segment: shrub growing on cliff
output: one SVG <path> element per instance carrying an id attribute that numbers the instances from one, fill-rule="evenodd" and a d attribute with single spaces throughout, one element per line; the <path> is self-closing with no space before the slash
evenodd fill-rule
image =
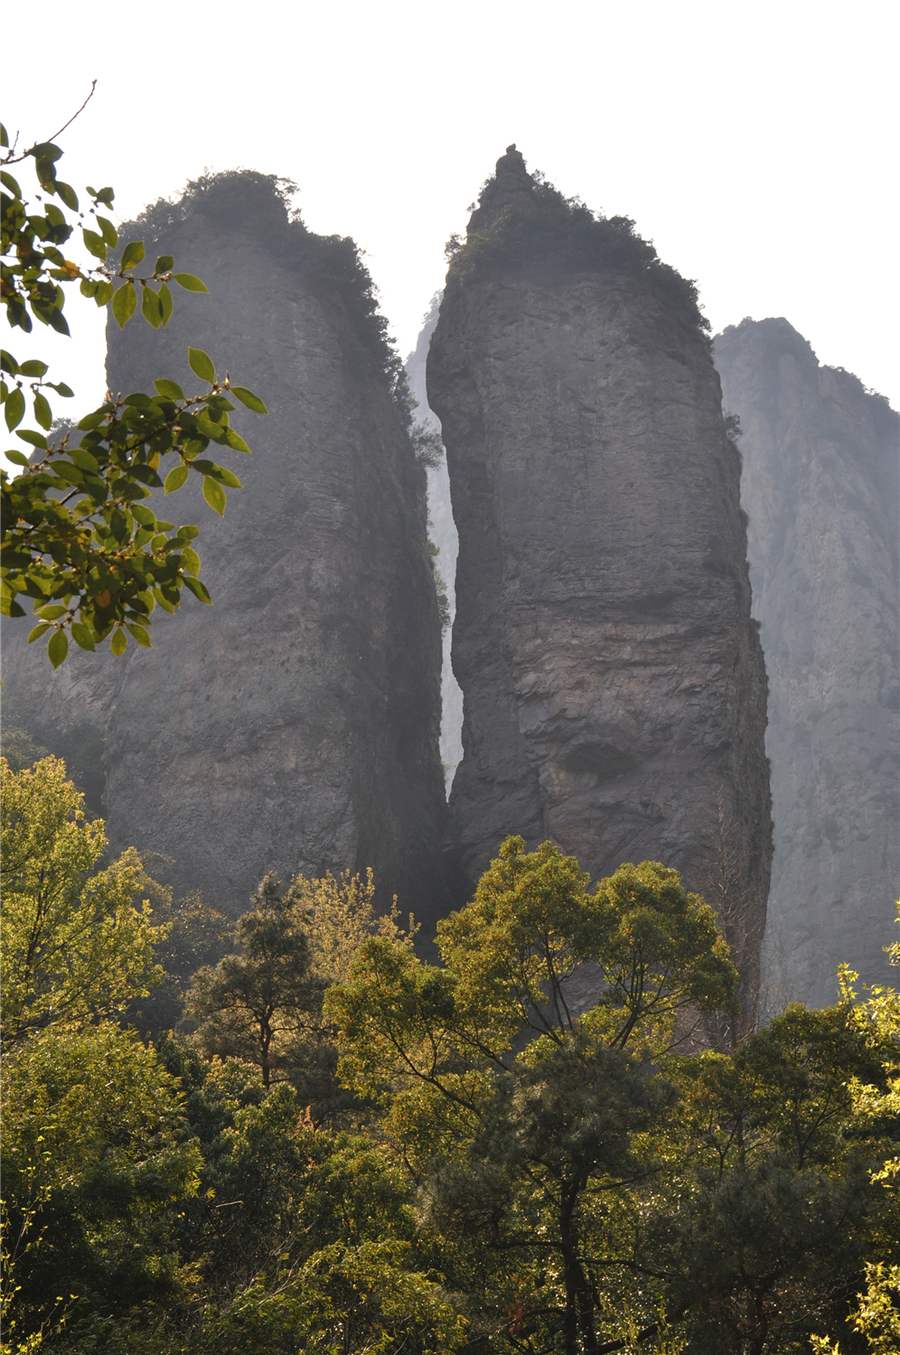
<path id="1" fill-rule="evenodd" d="M 639 279 L 703 335 L 710 335 L 710 324 L 699 308 L 697 286 L 660 259 L 653 244 L 638 236 L 633 219 L 621 215 L 608 218 L 587 208 L 578 198 L 566 198 L 539 174 L 531 176 L 532 204 L 505 204 L 487 229 L 472 231 L 464 241 L 453 239 L 448 248 L 450 258 L 448 281 L 470 282 L 510 274 L 611 271 Z"/>
<path id="2" fill-rule="evenodd" d="M 285 268 L 301 270 L 312 291 L 320 294 L 330 307 L 338 302 L 350 320 L 361 347 L 385 379 L 407 429 L 412 427 L 414 406 L 402 362 L 388 334 L 388 321 L 380 312 L 375 286 L 355 242 L 349 237 L 319 235 L 309 230 L 291 200 L 298 186 L 289 179 L 252 170 L 238 169 L 205 175 L 188 183 L 179 201 L 161 199 L 144 210 L 130 225 L 153 241 L 169 240 L 179 224 L 197 215 L 234 225 L 244 225 L 258 246 L 263 243 Z"/>

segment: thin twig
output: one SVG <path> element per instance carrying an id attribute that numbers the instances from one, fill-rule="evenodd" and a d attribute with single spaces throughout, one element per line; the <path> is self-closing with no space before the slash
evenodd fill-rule
<path id="1" fill-rule="evenodd" d="M 49 138 L 50 143 L 54 142 L 78 117 L 92 97 L 98 80 L 94 79 L 89 93 L 81 106 L 58 131 Z M 18 132 L 13 145 L 3 163 L 17 163 L 25 158 L 34 151 L 34 146 L 17 157 L 12 157 L 18 137 Z M 46 142 L 34 144 L 49 144 Z"/>

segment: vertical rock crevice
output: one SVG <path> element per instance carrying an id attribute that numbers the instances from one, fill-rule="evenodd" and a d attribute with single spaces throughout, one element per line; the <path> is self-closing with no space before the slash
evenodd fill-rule
<path id="1" fill-rule="evenodd" d="M 508 832 L 555 840 L 597 877 L 626 860 L 657 859 L 681 869 L 687 886 L 711 892 L 719 821 L 728 822 L 734 936 L 743 930 L 747 980 L 752 984 L 768 891 L 770 844 L 768 776 L 764 748 L 766 680 L 757 630 L 751 622 L 745 527 L 739 504 L 740 457 L 723 424 L 720 388 L 692 285 L 662 263 L 625 218 L 601 219 L 529 174 L 520 153 L 511 146 L 483 191 L 464 242 L 452 259 L 428 362 L 428 399 L 442 423 L 459 544 L 452 666 L 464 693 L 463 756 L 450 794 L 451 844 L 460 895 L 470 886 Z"/>

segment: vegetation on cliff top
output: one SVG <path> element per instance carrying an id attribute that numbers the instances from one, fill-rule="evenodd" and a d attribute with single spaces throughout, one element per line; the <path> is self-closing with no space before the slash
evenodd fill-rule
<path id="1" fill-rule="evenodd" d="M 302 271 L 311 289 L 328 302 L 339 301 L 355 333 L 384 376 L 407 426 L 411 425 L 413 409 L 403 366 L 389 333 L 387 318 L 380 313 L 377 289 L 360 256 L 359 248 L 350 237 L 318 235 L 307 228 L 292 200 L 298 186 L 287 178 L 242 168 L 213 174 L 207 173 L 189 182 L 177 202 L 161 199 L 146 208 L 133 222 L 121 227 L 123 239 L 135 231 L 156 242 L 171 239 L 173 228 L 196 216 L 204 216 L 229 229 L 245 231 L 252 236 L 254 249 L 268 249 L 284 267 Z"/>
<path id="2" fill-rule="evenodd" d="M 494 220 L 484 229 L 471 230 L 466 240 L 452 236 L 447 248 L 449 257 L 448 283 L 484 280 L 507 275 L 537 275 L 556 272 L 571 273 L 615 272 L 643 281 L 666 306 L 678 313 L 703 335 L 709 336 L 710 324 L 699 308 L 697 285 L 660 259 L 654 246 L 637 234 L 634 220 L 624 216 L 607 217 L 590 209 L 577 198 L 566 198 L 538 172 L 532 175 L 531 204 L 511 203 L 501 206 Z"/>

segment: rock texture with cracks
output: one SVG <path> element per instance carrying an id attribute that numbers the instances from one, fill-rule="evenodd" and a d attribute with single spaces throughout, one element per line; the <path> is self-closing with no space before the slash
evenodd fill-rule
<path id="1" fill-rule="evenodd" d="M 836 1000 L 836 966 L 845 960 L 869 982 L 892 981 L 882 947 L 892 940 L 893 905 L 900 878 L 898 614 L 898 490 L 900 417 L 849 372 L 820 366 L 808 342 L 783 318 L 732 326 L 716 339 L 716 362 L 722 379 L 725 408 L 741 417 L 743 466 L 742 500 L 749 515 L 750 571 L 769 677 L 769 729 L 775 845 L 766 950 L 768 979 L 779 996 L 818 1005 Z"/>
<path id="2" fill-rule="evenodd" d="M 748 982 L 763 929 L 770 865 L 769 790 L 764 745 L 766 688 L 759 637 L 751 618 L 745 528 L 739 505 L 740 458 L 724 427 L 719 384 L 691 289 L 620 221 L 602 222 L 530 178 L 521 155 L 511 147 L 483 192 L 465 243 L 453 259 L 428 362 L 428 400 L 442 422 L 459 543 L 452 666 L 464 693 L 463 755 L 450 796 L 452 851 L 461 898 L 509 832 L 557 842 L 596 877 L 628 860 L 657 859 L 682 871 L 687 887 L 710 889 L 711 874 L 728 864 L 728 900 L 744 945 Z"/>
<path id="3" fill-rule="evenodd" d="M 190 488 L 166 501 L 168 516 L 202 526 L 197 544 L 214 607 L 188 599 L 177 616 L 155 613 L 152 651 L 129 649 L 126 657 L 76 654 L 51 678 L 45 654 L 10 643 L 3 672 L 18 711 L 67 723 L 88 719 L 107 733 L 106 815 L 112 846 L 136 845 L 173 856 L 178 887 L 199 887 L 216 903 L 243 909 L 262 873 L 373 868 L 382 901 L 395 894 L 429 924 L 444 906 L 439 865 L 444 801 L 438 744 L 441 631 L 425 539 L 425 474 L 417 464 L 401 412 L 391 396 L 391 370 L 367 282 L 352 242 L 314 237 L 289 216 L 272 179 L 242 173 L 202 182 L 181 204 L 159 204 L 123 238 L 148 236 L 148 253 L 172 253 L 178 268 L 203 277 L 210 296 L 179 294 L 168 330 L 155 332 L 135 319 L 123 333 L 110 328 L 108 374 L 112 391 L 152 390 L 153 377 L 171 376 L 189 390 L 198 383 L 187 368 L 187 344 L 207 350 L 223 373 L 258 392 L 271 410 L 267 418 L 238 413 L 232 419 L 255 451 L 221 456 L 244 482 L 219 520 Z"/>

